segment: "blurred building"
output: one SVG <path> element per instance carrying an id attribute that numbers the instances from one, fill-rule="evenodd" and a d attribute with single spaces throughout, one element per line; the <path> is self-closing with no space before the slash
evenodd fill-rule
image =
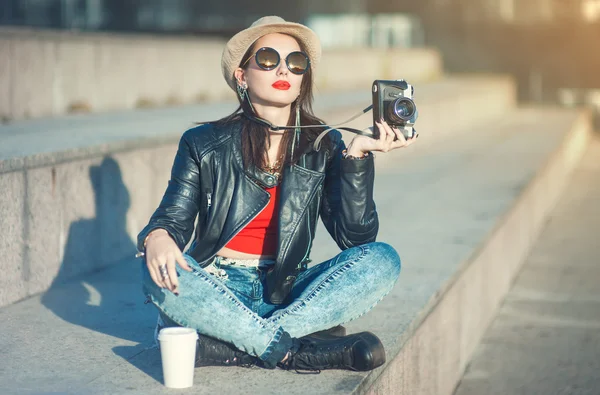
<path id="1" fill-rule="evenodd" d="M 316 15 L 336 16 L 337 14 L 352 15 L 356 17 L 389 13 L 414 14 L 424 18 L 437 17 L 451 23 L 488 22 L 512 24 L 536 24 L 568 22 L 592 23 L 600 21 L 600 0 L 394 0 L 290 0 L 283 2 L 260 0 L 247 1 L 241 0 L 220 1 L 216 0 L 0 0 L 0 24 L 69 29 L 160 32 L 171 33 L 213 33 L 237 31 L 263 15 L 280 15 L 289 20 L 304 22 L 309 18 Z"/>
<path id="2" fill-rule="evenodd" d="M 152 32 L 159 33 L 217 33 L 226 34 L 244 27 L 262 15 L 280 15 L 289 20 L 303 21 L 307 15 L 318 13 L 337 13 L 342 12 L 361 13 L 366 12 L 364 0 L 333 0 L 329 1 L 301 0 L 276 2 L 263 0 L 246 1 L 242 0 L 229 1 L 207 0 L 0 0 L 0 24 L 67 29 Z"/>

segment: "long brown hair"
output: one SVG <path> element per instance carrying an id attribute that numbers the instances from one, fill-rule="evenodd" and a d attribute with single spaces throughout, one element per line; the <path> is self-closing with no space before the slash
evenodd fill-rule
<path id="1" fill-rule="evenodd" d="M 219 126 L 235 121 L 242 122 L 242 150 L 244 165 L 264 168 L 267 164 L 267 155 L 270 141 L 268 128 L 252 120 L 246 115 L 257 116 L 250 103 L 247 94 L 243 100 L 237 95 L 240 106 L 230 115 L 216 121 Z M 300 111 L 300 125 L 325 125 L 323 121 L 314 115 L 312 107 L 313 99 L 313 77 L 312 68 L 310 67 L 303 76 L 299 96 L 291 105 L 290 116 L 286 126 L 294 126 L 296 119 L 296 111 L 299 105 Z M 280 149 L 284 159 L 284 165 L 295 164 L 303 153 L 305 153 L 325 127 L 316 127 L 314 128 L 302 128 L 300 133 L 298 146 L 291 152 L 291 144 L 294 137 L 294 130 L 285 130 L 282 137 Z M 254 43 L 244 55 L 240 63 L 240 67 L 247 68 L 249 58 L 254 55 Z M 327 149 L 331 143 L 327 135 L 321 143 L 321 147 Z M 303 43 L 299 42 L 301 50 L 306 52 Z"/>

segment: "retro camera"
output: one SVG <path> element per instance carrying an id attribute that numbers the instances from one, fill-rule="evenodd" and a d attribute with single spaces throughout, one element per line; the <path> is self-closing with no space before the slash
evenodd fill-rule
<path id="1" fill-rule="evenodd" d="M 413 99 L 414 88 L 404 80 L 375 80 L 372 85 L 373 113 L 374 126 L 373 135 L 374 139 L 379 139 L 380 132 L 374 121 L 378 122 L 382 119 L 391 127 L 396 127 L 401 131 L 406 139 L 412 138 L 415 133 L 413 126 L 418 117 L 418 112 Z"/>

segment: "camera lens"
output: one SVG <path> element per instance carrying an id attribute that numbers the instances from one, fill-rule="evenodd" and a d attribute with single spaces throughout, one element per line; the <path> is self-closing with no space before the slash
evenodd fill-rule
<path id="1" fill-rule="evenodd" d="M 389 115 L 391 119 L 397 122 L 402 122 L 410 120 L 414 116 L 416 109 L 415 103 L 411 99 L 404 97 L 402 97 L 397 99 L 389 109 L 391 110 Z"/>

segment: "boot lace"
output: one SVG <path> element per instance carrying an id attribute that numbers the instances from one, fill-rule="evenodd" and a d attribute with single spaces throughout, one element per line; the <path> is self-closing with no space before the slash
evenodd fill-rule
<path id="1" fill-rule="evenodd" d="M 300 374 L 319 374 L 322 369 L 340 368 L 351 369 L 351 361 L 345 361 L 346 352 L 351 348 L 348 344 L 342 345 L 330 345 L 326 346 L 322 344 L 321 345 L 311 342 L 303 341 L 301 346 L 298 352 L 292 354 L 286 363 L 287 370 L 293 369 Z"/>

